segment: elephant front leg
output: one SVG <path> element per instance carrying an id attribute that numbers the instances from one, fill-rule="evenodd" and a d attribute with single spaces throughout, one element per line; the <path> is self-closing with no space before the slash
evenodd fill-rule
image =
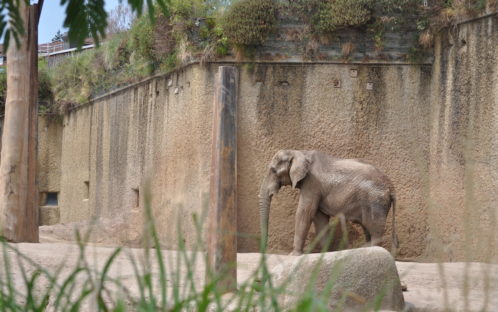
<path id="1" fill-rule="evenodd" d="M 302 195 L 299 200 L 299 203 L 296 215 L 295 226 L 295 230 L 293 250 L 290 255 L 301 255 L 303 252 L 304 245 L 307 235 L 309 231 L 312 220 L 317 210 L 318 201 L 313 198 L 308 198 Z"/>
<path id="2" fill-rule="evenodd" d="M 329 251 L 332 241 L 331 229 L 329 225 L 330 217 L 322 212 L 318 208 L 313 218 L 313 222 L 315 226 L 316 235 L 319 240 L 322 251 Z"/>

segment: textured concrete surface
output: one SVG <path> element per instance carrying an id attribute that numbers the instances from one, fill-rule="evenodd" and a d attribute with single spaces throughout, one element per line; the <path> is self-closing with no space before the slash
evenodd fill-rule
<path id="1" fill-rule="evenodd" d="M 62 142 L 62 135 L 63 131 L 62 124 L 62 118 L 57 116 L 47 116 L 45 117 L 40 117 L 38 121 L 38 179 L 41 205 L 44 205 L 45 194 L 48 192 L 60 192 L 61 168 Z"/>
<path id="2" fill-rule="evenodd" d="M 331 61 L 341 62 L 352 61 L 367 63 L 391 63 L 395 62 L 402 63 L 409 62 L 411 50 L 417 40 L 418 34 L 414 17 L 407 16 L 402 17 L 407 22 L 396 25 L 396 30 L 387 28 L 382 35 L 381 43 L 382 47 L 376 46 L 375 31 L 365 31 L 363 27 L 342 29 L 338 32 L 333 34 L 311 35 L 307 26 L 299 22 L 295 15 L 280 9 L 278 23 L 275 29 L 263 45 L 257 49 L 257 58 L 265 60 L 283 60 L 291 62 L 299 62 L 308 60 Z M 343 54 L 343 47 L 347 44 L 353 47 L 349 54 Z M 431 57 L 427 57 L 420 62 L 431 63 Z M 383 12 L 379 14 L 385 15 L 390 13 Z"/>
<path id="3" fill-rule="evenodd" d="M 429 86 L 430 73 L 426 67 L 414 66 L 286 65 L 256 65 L 255 70 L 241 69 L 238 124 L 238 207 L 239 251 L 258 251 L 259 221 L 257 206 L 257 193 L 269 158 L 280 148 L 323 150 L 339 157 L 368 159 L 387 174 L 394 182 L 398 196 L 397 218 L 402 257 L 417 257 L 424 251 L 424 237 L 427 230 L 423 188 L 428 156 Z M 80 221 L 96 216 L 108 218 L 125 217 L 134 209 L 144 213 L 143 197 L 149 181 L 154 217 L 165 246 L 175 247 L 178 238 L 176 232 L 178 218 L 187 247 L 193 243 L 196 229 L 192 223 L 192 213 L 202 216 L 209 191 L 211 120 L 213 76 L 218 66 L 210 65 L 206 68 L 194 65 L 169 77 L 155 79 L 84 106 L 66 116 L 63 130 L 60 205 L 62 223 Z M 284 189 L 273 201 L 270 218 L 270 250 L 286 253 L 291 249 L 294 224 L 294 214 L 297 204 L 297 190 Z M 334 79 L 341 79 L 341 88 L 330 87 Z M 386 234 L 386 246 L 390 245 L 390 222 Z M 373 90 L 365 89 L 368 82 L 373 82 Z M 359 76 L 351 77 L 351 69 L 357 70 Z M 364 240 L 362 234 L 356 234 L 360 243 Z M 137 210 L 137 190 L 141 199 Z M 424 118 L 411 118 L 415 114 Z"/>
<path id="4" fill-rule="evenodd" d="M 240 251 L 256 251 L 259 220 L 256 196 L 271 157 L 280 149 L 299 149 L 320 150 L 341 158 L 359 158 L 366 159 L 387 174 L 395 185 L 398 203 L 396 214 L 398 234 L 401 244 L 400 257 L 418 257 L 424 249 L 424 235 L 427 229 L 423 189 L 427 170 L 429 137 L 428 132 L 430 108 L 430 67 L 412 66 L 372 66 L 326 65 L 321 64 L 301 66 L 276 64 L 272 65 L 256 65 L 252 72 L 247 70 L 242 72 L 240 93 L 238 174 L 239 178 L 239 231 L 248 234 L 239 240 Z M 272 251 L 289 253 L 292 248 L 295 212 L 297 205 L 298 191 L 287 187 L 274 197 L 270 211 L 269 246 Z M 386 246 L 390 246 L 390 224 L 389 220 L 385 237 Z M 334 88 L 332 82 L 337 79 L 341 79 L 341 88 Z M 364 242 L 362 231 L 355 234 L 359 241 Z M 357 77 L 351 77 L 351 69 L 357 70 Z M 373 83 L 373 90 L 367 90 L 367 83 Z"/>
<path id="5" fill-rule="evenodd" d="M 46 225 L 54 225 L 60 223 L 60 208 L 57 206 L 40 206 L 39 223 L 41 226 Z"/>
<path id="6" fill-rule="evenodd" d="M 406 302 L 412 305 L 415 311 L 428 311 L 432 312 L 455 311 L 475 312 L 482 311 L 495 311 L 498 304 L 498 265 L 478 263 L 430 263 L 396 262 L 400 278 L 408 285 L 408 291 L 403 293 Z M 78 246 L 73 244 L 57 243 L 43 243 L 41 244 L 18 244 L 14 245 L 24 254 L 52 273 L 60 269 L 59 278 L 64 279 L 74 269 L 79 255 Z M 126 285 L 132 296 L 138 296 L 139 290 L 131 261 L 133 258 L 141 268 L 145 265 L 143 249 L 124 249 L 114 261 L 109 271 L 109 276 L 114 279 L 119 279 L 122 284 Z M 260 260 L 260 254 L 254 253 L 238 253 L 238 278 L 240 285 L 249 279 Z M 93 246 L 88 246 L 86 250 L 88 265 L 93 269 L 101 270 L 115 249 Z M 163 250 L 162 255 L 166 260 L 168 274 L 174 274 L 177 270 L 176 262 L 179 255 L 176 251 Z M 203 257 L 199 252 L 194 277 L 200 286 L 205 276 Z M 286 261 L 291 261 L 297 257 L 275 255 L 268 255 L 268 267 L 272 268 Z M 15 264 L 11 276 L 15 281 L 17 291 L 23 291 L 23 278 Z M 157 263 L 153 260 L 147 266 L 155 280 L 159 273 Z M 175 277 L 168 278 L 168 294 L 172 294 L 171 289 L 175 282 Z M 84 311 L 94 311 L 96 307 L 86 302 Z M 38 278 L 40 288 L 45 290 L 47 281 Z M 25 269 L 28 275 L 33 272 L 34 268 L 25 263 Z M 180 265 L 180 276 L 186 276 L 185 266 Z M 181 289 L 185 288 L 185 282 L 182 278 L 179 284 Z M 18 259 L 10 250 L 9 253 L 13 260 Z M 2 270 L 0 275 L 6 273 Z M 189 253 L 190 258 L 194 254 Z M 80 278 L 85 275 L 81 273 Z"/>
<path id="7" fill-rule="evenodd" d="M 425 192 L 429 197 L 428 212 L 429 231 L 426 238 L 427 245 L 426 258 L 460 261 L 469 260 L 498 262 L 498 13 L 491 17 L 463 24 L 442 34 L 436 45 L 436 60 L 433 66 L 430 132 L 430 157 L 429 180 Z"/>
<path id="8" fill-rule="evenodd" d="M 396 262 L 401 281 L 407 284 L 408 290 L 403 293 L 406 302 L 415 307 L 414 311 L 432 312 L 441 311 L 495 311 L 498 306 L 498 265 L 487 264 L 483 263 L 465 263 L 461 262 L 455 263 L 430 263 Z"/>
<path id="9" fill-rule="evenodd" d="M 149 191 L 155 221 L 159 227 L 162 240 L 166 246 L 176 246 L 178 235 L 177 227 L 181 227 L 184 241 L 189 247 L 197 236 L 192 221 L 192 214 L 196 213 L 202 218 L 204 205 L 208 198 L 211 148 L 212 73 L 197 66 L 192 66 L 169 76 L 158 78 L 110 96 L 102 98 L 78 109 L 65 117 L 63 135 L 61 169 L 61 192 L 60 197 L 61 223 L 74 222 L 96 217 L 125 219 L 124 223 L 137 224 L 136 229 L 140 231 L 142 227 L 141 219 L 144 213 L 144 195 Z"/>
<path id="10" fill-rule="evenodd" d="M 366 159 L 384 171 L 394 183 L 397 193 L 396 227 L 400 242 L 399 259 L 410 259 L 498 261 L 498 204 L 498 121 L 497 15 L 454 27 L 437 40 L 434 66 L 412 65 L 293 64 L 275 63 L 240 65 L 240 82 L 238 127 L 238 248 L 241 253 L 258 251 L 259 224 L 257 193 L 269 160 L 278 149 L 320 149 L 338 157 Z M 69 113 L 53 135 L 55 139 L 40 144 L 41 167 L 48 167 L 39 175 L 45 190 L 58 191 L 62 223 L 77 222 L 97 217 L 119 220 L 133 230 L 127 241 L 139 242 L 144 210 L 144 194 L 150 190 L 154 216 L 164 246 L 175 247 L 180 238 L 188 247 L 196 244 L 198 230 L 202 231 L 204 214 L 209 192 L 213 82 L 218 64 L 189 66 L 167 76 L 155 78 L 96 100 Z M 287 253 L 291 250 L 298 191 L 284 188 L 273 200 L 270 216 L 269 247 L 273 253 Z M 361 245 L 365 239 L 359 228 L 349 227 L 351 246 Z M 384 246 L 390 246 L 391 219 L 389 215 Z M 193 213 L 201 220 L 199 226 L 192 225 Z M 57 161 L 58 145 L 60 149 L 60 172 Z M 54 179 L 43 177 L 54 172 Z"/>

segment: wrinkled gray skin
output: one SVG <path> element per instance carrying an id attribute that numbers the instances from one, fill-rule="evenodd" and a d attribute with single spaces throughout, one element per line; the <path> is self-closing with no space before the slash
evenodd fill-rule
<path id="1" fill-rule="evenodd" d="M 344 216 L 346 220 L 362 225 L 367 241 L 371 246 L 381 243 L 387 217 L 391 204 L 393 208 L 393 246 L 398 246 L 395 230 L 394 216 L 395 206 L 395 195 L 394 188 L 389 178 L 378 169 L 371 165 L 354 159 L 339 159 L 322 152 L 316 151 L 281 150 L 275 154 L 268 168 L 268 172 L 260 188 L 260 211 L 262 242 L 265 247 L 268 237 L 269 210 L 272 196 L 277 193 L 282 186 L 290 185 L 294 188 L 300 189 L 300 195 L 295 222 L 295 232 L 292 255 L 299 255 L 303 253 L 304 243 L 312 221 L 317 233 L 327 230 L 330 216 Z M 321 242 L 322 248 L 327 240 L 327 235 L 323 235 Z"/>

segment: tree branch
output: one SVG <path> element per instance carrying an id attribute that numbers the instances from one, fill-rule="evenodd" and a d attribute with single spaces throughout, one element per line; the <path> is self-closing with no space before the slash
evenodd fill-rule
<path id="1" fill-rule="evenodd" d="M 37 6 L 38 6 L 38 10 L 37 23 L 39 23 L 40 18 L 44 2 L 44 0 L 39 0 Z"/>

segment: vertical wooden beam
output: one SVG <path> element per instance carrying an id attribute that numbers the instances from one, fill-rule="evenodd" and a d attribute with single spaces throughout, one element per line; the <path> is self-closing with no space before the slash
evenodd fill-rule
<path id="1" fill-rule="evenodd" d="M 212 145 L 211 192 L 208 220 L 208 278 L 221 278 L 216 284 L 221 293 L 236 290 L 237 284 L 237 239 L 236 235 L 237 227 L 236 199 L 237 179 L 237 97 L 238 73 L 236 67 L 228 66 L 220 66 L 217 74 L 213 113 L 213 138 Z"/>

